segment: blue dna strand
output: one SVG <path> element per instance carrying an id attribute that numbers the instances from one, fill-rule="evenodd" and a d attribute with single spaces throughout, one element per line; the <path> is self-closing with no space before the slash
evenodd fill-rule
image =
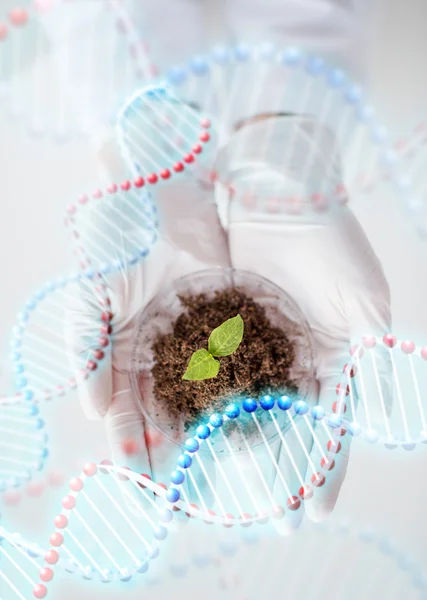
<path id="1" fill-rule="evenodd" d="M 0 498 L 3 492 L 23 486 L 32 478 L 34 474 L 43 469 L 49 454 L 47 446 L 48 437 L 44 430 L 45 424 L 39 413 L 38 407 L 31 403 L 17 402 L 14 397 L 9 404 L 0 404 Z"/>
<path id="2" fill-rule="evenodd" d="M 39 289 L 27 302 L 23 310 L 18 315 L 11 342 L 13 368 L 16 375 L 16 386 L 23 401 L 37 402 L 63 396 L 69 391 L 76 388 L 79 378 L 85 379 L 97 368 L 99 361 L 103 359 L 105 348 L 109 345 L 112 326 L 109 300 L 101 274 L 89 271 L 84 274 L 79 274 L 50 281 Z M 87 345 L 82 354 L 74 356 L 74 363 L 71 368 L 66 336 L 66 312 L 73 300 L 78 301 L 83 289 L 90 295 L 94 307 L 92 318 L 87 320 L 87 331 L 84 332 Z"/>
<path id="3" fill-rule="evenodd" d="M 222 414 L 214 413 L 207 422 L 198 426 L 194 435 L 186 441 L 170 479 L 171 483 L 165 498 L 192 516 L 209 523 L 220 523 L 227 527 L 237 525 L 248 526 L 255 522 L 265 524 L 271 519 L 278 522 L 284 520 L 285 526 L 297 527 L 303 517 L 304 503 L 312 498 L 318 488 L 327 485 L 327 474 L 340 459 L 343 432 L 340 426 L 341 421 L 332 414 L 328 416 L 321 406 L 310 407 L 307 402 L 285 396 L 276 397 L 264 396 L 257 400 L 250 398 L 230 404 Z"/>

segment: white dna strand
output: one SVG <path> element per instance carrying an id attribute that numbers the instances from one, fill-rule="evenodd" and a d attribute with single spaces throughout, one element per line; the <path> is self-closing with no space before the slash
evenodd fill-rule
<path id="1" fill-rule="evenodd" d="M 118 184 L 112 183 L 105 190 L 97 189 L 89 194 L 83 194 L 78 197 L 76 202 L 67 206 L 65 223 L 71 232 L 74 250 L 80 269 L 85 272 L 92 269 L 104 275 L 111 270 L 134 264 L 146 257 L 157 238 L 157 212 L 149 194 L 144 188 L 144 181 L 140 176 L 133 181 L 125 180 Z"/>
<path id="2" fill-rule="evenodd" d="M 342 437 L 346 433 L 339 425 L 341 421 L 333 414 L 327 415 L 324 409 L 318 405 L 311 407 L 304 401 L 284 396 L 278 397 L 264 396 L 258 401 L 252 398 L 230 404 L 222 414 L 214 413 L 205 424 L 197 426 L 194 436 L 185 441 L 182 453 L 178 458 L 175 469 L 170 476 L 171 483 L 165 498 L 188 514 L 209 524 L 218 522 L 228 528 L 234 525 L 249 526 L 254 523 L 265 524 L 270 521 L 278 528 L 297 527 L 303 517 L 304 503 L 310 501 L 317 488 L 327 485 L 327 475 L 340 460 Z"/>
<path id="3" fill-rule="evenodd" d="M 131 12 L 133 2 L 122 3 L 118 0 L 107 0 L 102 6 L 82 0 L 35 0 L 27 3 L 27 8 L 15 8 L 0 23 L 0 100 L 6 108 L 3 112 L 23 125 L 30 135 L 37 137 L 47 136 L 58 142 L 65 142 L 71 138 L 91 134 L 104 125 L 111 125 L 124 98 L 143 82 L 151 79 L 154 71 L 147 53 L 147 49 L 140 37 Z"/>
<path id="4" fill-rule="evenodd" d="M 178 99 L 172 91 L 162 85 L 154 84 L 138 90 L 125 102 L 119 113 L 117 123 L 117 139 L 123 157 L 129 169 L 146 183 L 152 185 L 169 180 L 172 176 L 187 172 L 193 165 L 197 168 L 212 156 L 211 151 L 214 145 L 210 119 L 202 115 L 191 105 Z"/>
<path id="5" fill-rule="evenodd" d="M 202 112 L 213 115 L 218 126 L 218 136 L 220 145 L 227 141 L 235 122 L 242 119 L 242 115 L 251 116 L 266 112 L 262 105 L 266 97 L 265 88 L 270 89 L 268 113 L 293 113 L 299 115 L 312 115 L 315 120 L 301 126 L 306 138 L 306 142 L 297 127 L 283 146 L 284 150 L 276 157 L 277 145 L 269 144 L 274 138 L 274 126 L 260 143 L 267 153 L 271 151 L 277 167 L 291 173 L 296 168 L 298 173 L 303 173 L 304 191 L 280 199 L 278 189 L 271 188 L 263 199 L 255 199 L 252 189 L 236 190 L 230 181 L 220 181 L 249 206 L 260 208 L 256 203 L 263 202 L 262 208 L 269 212 L 282 212 L 299 213 L 305 210 L 323 211 L 337 203 L 346 203 L 350 196 L 373 189 L 372 182 L 382 180 L 385 176 L 394 183 L 408 202 L 412 191 L 401 184 L 406 166 L 403 161 L 399 161 L 400 151 L 390 142 L 387 130 L 375 120 L 375 112 L 361 88 L 350 80 L 345 72 L 325 62 L 321 57 L 308 55 L 297 48 L 288 48 L 278 51 L 270 43 L 254 47 L 239 45 L 233 48 L 219 47 L 206 55 L 193 57 L 187 65 L 171 68 L 165 81 L 181 99 L 197 102 Z M 317 167 L 327 146 L 328 164 L 326 171 Z"/>
<path id="6" fill-rule="evenodd" d="M 31 403 L 14 403 L 0 405 L 0 499 L 3 492 L 17 489 L 28 483 L 35 474 L 43 469 L 48 455 L 48 450 L 47 446 L 48 438 L 44 430 L 44 421 L 40 418 L 38 407 Z"/>
<path id="7" fill-rule="evenodd" d="M 109 346 L 112 329 L 112 315 L 110 311 L 110 303 L 102 277 L 99 273 L 87 271 L 84 273 L 52 280 L 40 288 L 27 302 L 23 310 L 18 315 L 11 342 L 12 353 L 11 358 L 16 378 L 16 387 L 20 393 L 18 400 L 32 402 L 46 401 L 59 397 L 76 388 L 79 380 L 87 378 L 98 366 Z M 81 296 L 82 289 L 89 291 L 93 304 L 90 308 L 94 317 L 88 320 L 87 330 L 80 332 L 87 341 L 87 345 L 80 354 L 73 357 L 73 370 L 70 365 L 69 348 L 66 337 L 66 311 L 71 302 Z M 7 403 L 8 399 L 0 399 L 0 404 Z"/>
<path id="8" fill-rule="evenodd" d="M 404 597 L 410 600 L 425 600 L 427 592 L 427 575 L 425 562 L 422 556 L 415 556 L 393 540 L 369 527 L 342 521 L 318 525 L 306 521 L 298 531 L 298 535 L 288 538 L 273 536 L 261 536 L 258 529 L 247 531 L 245 543 L 235 540 L 235 552 L 230 561 L 233 565 L 234 574 L 222 579 L 223 597 L 239 600 L 274 597 L 301 597 L 305 600 L 315 600 L 347 598 L 351 600 L 375 600 L 379 598 L 394 600 Z M 307 578 L 307 571 L 312 575 Z"/>
<path id="9" fill-rule="evenodd" d="M 406 450 L 413 450 L 418 443 L 427 443 L 427 405 L 426 400 L 427 378 L 427 348 L 417 344 L 410 340 L 400 340 L 392 334 L 388 334 L 383 337 L 367 336 L 352 348 L 352 352 L 337 390 L 339 396 L 337 412 L 342 416 L 342 426 L 353 436 L 361 436 L 370 443 L 382 442 L 389 449 L 400 447 Z M 354 375 L 354 382 L 357 387 L 358 398 L 354 396 L 353 386 L 349 385 L 349 372 Z M 393 400 L 393 411 L 386 410 L 389 399 Z M 347 408 L 350 408 L 351 419 L 346 417 Z"/>

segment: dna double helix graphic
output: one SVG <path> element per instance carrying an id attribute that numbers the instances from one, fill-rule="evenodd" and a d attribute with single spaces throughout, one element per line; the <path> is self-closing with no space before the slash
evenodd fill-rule
<path id="1" fill-rule="evenodd" d="M 344 442 L 361 433 L 368 442 L 382 441 L 389 449 L 400 445 L 408 450 L 427 439 L 423 395 L 425 348 L 387 334 L 384 339 L 366 338 L 350 355 L 332 407 L 313 406 L 301 399 L 268 396 L 231 403 L 222 413 L 211 414 L 183 444 L 168 485 L 152 481 L 149 476 L 116 465 L 88 463 L 80 474 L 70 481 L 45 551 L 26 545 L 2 529 L 0 550 L 19 574 L 15 580 L 1 570 L 1 577 L 17 598 L 24 598 L 19 585 L 28 583 L 36 599 L 45 597 L 57 566 L 64 564 L 86 580 L 127 582 L 134 576 L 146 572 L 168 538 L 168 531 L 180 533 L 181 522 L 193 518 L 205 524 L 220 524 L 226 529 L 236 526 L 271 525 L 280 532 L 299 526 L 305 506 L 328 481 L 328 473 L 337 467 Z M 70 228 L 80 272 L 43 285 L 28 301 L 18 317 L 11 344 L 18 395 L 0 399 L 2 441 L 0 459 L 0 491 L 18 487 L 44 466 L 48 453 L 38 404 L 73 391 L 80 381 L 94 375 L 114 339 L 114 317 L 104 276 L 115 269 L 130 268 L 147 257 L 159 234 L 155 204 L 147 191 L 169 184 L 170 179 L 200 172 L 215 182 L 212 154 L 226 135 L 232 103 L 220 103 L 225 88 L 232 99 L 256 60 L 262 72 L 270 60 L 286 72 L 286 77 L 302 76 L 305 92 L 301 107 L 307 111 L 313 94 L 325 99 L 317 115 L 322 126 L 333 130 L 332 150 L 347 159 L 355 153 L 357 169 L 369 141 L 368 178 L 354 172 L 350 190 L 369 191 L 375 182 L 387 177 L 400 189 L 408 206 L 415 206 L 411 187 L 401 170 L 402 163 L 411 156 L 404 143 L 392 148 L 383 129 L 373 122 L 371 109 L 363 101 L 360 89 L 317 57 L 307 57 L 292 48 L 277 54 L 268 47 L 253 49 L 240 46 L 233 50 L 216 50 L 208 57 L 196 57 L 187 68 L 172 69 L 163 85 L 151 85 L 134 93 L 119 112 L 117 130 L 120 149 L 134 178 L 82 195 L 66 209 L 66 224 Z M 67 309 L 84 287 L 88 288 L 96 303 L 96 318 L 91 321 L 86 351 L 69 365 L 70 340 L 66 329 Z M 311 208 L 322 209 L 348 200 L 343 181 L 333 172 L 310 191 Z M 386 412 L 374 354 L 381 343 L 390 356 L 390 379 L 397 395 L 398 412 L 394 421 Z M 24 26 L 28 19 L 24 12 L 11 14 L 13 27 Z M 305 169 L 307 180 L 312 176 L 316 157 L 308 152 Z M 367 394 L 366 379 L 376 382 L 375 397 Z M 416 131 L 415 144 L 425 144 L 425 130 Z M 346 148 L 346 134 L 356 123 L 357 131 Z M 295 158 L 290 150 L 283 163 L 290 169 Z M 19 63 L 22 52 L 17 41 L 12 52 Z M 374 404 L 381 409 L 373 421 L 370 408 Z M 62 137 L 65 129 L 60 121 L 56 131 Z M 411 390 L 401 381 L 409 375 Z M 41 131 L 37 118 L 30 128 Z M 16 560 L 18 556 L 26 559 L 28 568 Z M 313 132 L 320 142 L 322 129 Z M 0 38 L 9 33 L 0 26 Z M 352 420 L 346 419 L 347 403 Z"/>

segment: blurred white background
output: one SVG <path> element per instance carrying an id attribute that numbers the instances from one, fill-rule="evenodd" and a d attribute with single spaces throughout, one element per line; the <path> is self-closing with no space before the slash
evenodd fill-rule
<path id="1" fill-rule="evenodd" d="M 65 206 L 80 194 L 107 182 L 92 147 L 83 140 L 58 145 L 51 141 L 30 139 L 19 122 L 11 122 L 0 105 L 0 180 L 1 184 L 0 253 L 1 309 L 0 313 L 1 393 L 10 391 L 11 378 L 8 345 L 15 316 L 33 291 L 51 278 L 65 273 L 70 265 L 68 233 L 63 224 Z M 400 540 L 404 548 L 427 563 L 427 530 L 424 495 L 427 491 L 427 444 L 409 453 L 402 450 L 389 451 L 357 441 L 353 446 L 348 475 L 332 520 L 343 518 L 357 525 L 373 524 L 375 528 Z M 427 72 L 425 68 L 427 9 L 426 0 L 378 0 L 375 4 L 371 24 L 374 35 L 369 52 L 371 91 L 378 112 L 394 137 L 405 135 L 421 120 L 427 118 Z M 427 346 L 427 243 L 416 236 L 412 225 L 391 188 L 384 184 L 373 193 L 356 199 L 353 207 L 382 263 L 391 288 L 394 331 L 400 338 L 410 338 Z M 48 464 L 49 470 L 62 469 L 71 475 L 76 473 L 78 464 L 90 458 L 102 459 L 103 425 L 86 421 L 80 409 L 76 395 L 71 395 L 43 408 L 51 438 L 52 455 Z M 61 493 L 53 490 L 39 498 L 22 501 L 19 506 L 0 509 L 12 528 L 41 542 L 45 539 Z M 54 598 L 73 599 L 78 594 L 85 599 L 116 598 L 117 590 L 103 586 L 101 591 L 72 578 L 64 578 L 63 583 L 58 582 Z M 213 40 L 220 15 L 217 3 L 210 18 Z M 1 14 L 14 5 L 10 0 L 1 0 Z M 164 597 L 161 588 L 151 588 L 153 597 Z M 141 597 L 136 588 L 125 597 Z M 329 594 L 315 598 L 335 597 Z"/>

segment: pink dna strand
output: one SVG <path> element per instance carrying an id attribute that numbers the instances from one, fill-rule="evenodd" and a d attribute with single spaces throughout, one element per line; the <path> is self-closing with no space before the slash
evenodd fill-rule
<path id="1" fill-rule="evenodd" d="M 5 21 L 0 23 L 0 76 L 1 98 L 8 103 L 11 116 L 24 122 L 30 134 L 35 136 L 50 135 L 58 142 L 63 142 L 76 135 L 89 134 L 104 123 L 110 124 L 116 113 L 123 98 L 141 82 L 151 80 L 156 71 L 147 54 L 147 45 L 141 40 L 131 15 L 127 9 L 130 4 L 123 4 L 117 0 L 108 0 L 104 5 L 108 10 L 99 12 L 97 7 L 78 0 L 35 0 L 26 8 L 14 8 Z M 81 29 L 81 16 L 88 15 L 89 29 Z M 75 85 L 78 74 L 78 91 Z"/>
<path id="2" fill-rule="evenodd" d="M 235 543 L 235 553 L 229 560 L 228 570 L 235 573 L 221 579 L 224 597 L 242 600 L 271 597 L 277 594 L 292 598 L 303 595 L 304 600 L 313 600 L 327 597 L 333 600 L 341 598 L 360 598 L 364 600 L 375 600 L 379 598 L 396 599 L 404 597 L 413 600 L 424 599 L 427 586 L 427 575 L 422 557 L 416 557 L 387 536 L 353 522 L 318 525 L 306 522 L 300 529 L 297 536 L 286 538 L 275 536 L 260 536 L 258 530 L 254 530 L 241 541 Z M 307 565 L 315 565 L 316 573 L 314 580 L 307 586 Z M 284 569 L 284 565 L 294 564 L 294 556 L 305 556 L 294 569 Z"/>
<path id="3" fill-rule="evenodd" d="M 238 537 L 232 538 L 228 530 L 226 536 L 218 535 L 218 531 L 208 528 L 202 531 L 188 523 L 173 540 L 173 544 L 168 549 L 167 561 L 158 559 L 158 551 L 152 553 L 149 569 L 141 569 L 145 574 L 129 571 L 129 575 L 119 578 L 119 573 L 115 572 L 107 579 L 101 579 L 105 583 L 115 583 L 120 586 L 120 594 L 124 589 L 123 584 L 126 584 L 126 591 L 137 585 L 140 589 L 143 584 L 150 586 L 162 584 L 172 577 L 172 583 L 175 587 L 184 577 L 194 575 L 196 570 L 203 571 L 205 583 L 214 587 L 219 593 L 220 573 L 226 573 L 229 557 L 235 555 L 243 541 Z M 64 574 L 70 574 L 81 580 L 85 590 L 90 581 L 99 583 L 99 578 L 89 566 L 82 572 L 77 564 L 61 552 L 49 550 L 24 538 L 16 533 L 12 533 L 4 527 L 0 526 L 0 578 L 2 582 L 2 600 L 12 600 L 32 597 L 41 598 L 52 592 L 56 592 L 54 585 L 62 582 Z M 94 556 L 99 556 L 99 550 L 94 549 L 90 536 L 86 534 L 79 537 L 82 544 L 90 549 Z M 210 566 L 209 575 L 206 571 Z"/>
<path id="4" fill-rule="evenodd" d="M 44 421 L 40 418 L 37 406 L 23 403 L 17 404 L 0 404 L 0 496 L 4 492 L 17 489 L 28 483 L 35 473 L 42 470 L 45 464 L 48 453 L 47 445 L 48 439 L 44 429 Z"/>
<path id="5" fill-rule="evenodd" d="M 106 461 L 102 464 L 87 463 L 80 475 L 69 482 L 69 493 L 63 497 L 61 511 L 54 519 L 55 528 L 49 539 L 50 549 L 45 553 L 46 569 L 61 559 L 66 559 L 71 569 L 87 579 L 94 579 L 106 582 L 114 580 L 128 581 L 136 573 L 145 573 L 148 569 L 150 561 L 158 556 L 160 542 L 166 539 L 173 512 L 164 502 L 157 501 L 155 497 L 162 498 L 165 494 L 165 488 L 154 483 L 148 478 L 124 468 L 117 468 Z M 40 571 L 40 583 L 33 590 L 35 597 L 42 598 L 47 594 L 46 581 Z"/>
<path id="6" fill-rule="evenodd" d="M 193 57 L 187 65 L 172 68 L 167 75 L 167 83 L 179 97 L 197 103 L 204 114 L 212 116 L 218 125 L 219 147 L 228 139 L 235 123 L 244 114 L 249 118 L 262 112 L 262 95 L 258 92 L 268 86 L 271 91 L 268 113 L 290 113 L 313 116 L 302 127 L 306 136 L 305 140 L 291 131 L 282 150 L 278 151 L 273 126 L 260 143 L 268 158 L 277 169 L 292 174 L 296 168 L 303 181 L 302 192 L 285 196 L 277 186 L 267 190 L 263 198 L 256 197 L 251 188 L 237 190 L 232 181 L 226 181 L 219 173 L 219 181 L 249 208 L 274 213 L 282 212 L 296 214 L 307 210 L 324 211 L 336 204 L 346 203 L 349 197 L 369 192 L 384 179 L 391 180 L 407 205 L 421 200 L 404 182 L 408 168 L 417 169 L 413 157 L 421 152 L 425 142 L 425 125 L 420 123 L 406 144 L 402 139 L 393 145 L 385 128 L 376 122 L 374 110 L 365 99 L 362 89 L 350 81 L 344 72 L 327 64 L 319 56 L 310 56 L 295 48 L 278 51 L 270 44 L 251 47 L 241 44 L 233 48 L 219 47 L 206 55 Z M 326 151 L 330 165 L 320 170 L 318 165 Z M 255 79 L 259 85 L 252 85 Z"/>
<path id="7" fill-rule="evenodd" d="M 337 392 L 340 397 L 335 406 L 335 410 L 343 417 L 343 427 L 353 436 L 361 436 L 370 443 L 382 442 L 389 449 L 400 447 L 406 450 L 413 450 L 417 444 L 427 442 L 426 402 L 427 368 L 426 370 L 427 348 L 416 344 L 410 340 L 399 340 L 392 334 L 387 334 L 382 338 L 374 336 L 367 336 L 354 346 Z M 353 387 L 349 383 L 349 372 L 353 374 L 358 393 L 356 397 Z M 394 399 L 392 413 L 387 408 L 388 398 Z M 380 373 L 380 363 L 384 371 L 384 355 L 386 359 L 386 373 Z M 349 409 L 350 419 L 346 415 L 347 407 Z"/>
<path id="8" fill-rule="evenodd" d="M 43 551 L 35 544 L 23 539 L 19 534 L 7 531 L 4 527 L 0 526 L 0 564 L 1 596 L 2 600 L 10 600 L 14 599 L 25 600 L 29 598 L 33 590 L 36 595 L 41 588 L 38 583 L 39 576 L 43 578 L 43 581 L 49 582 L 53 575 L 53 570 L 49 567 L 43 568 L 41 558 Z"/>
<path id="9" fill-rule="evenodd" d="M 159 85 L 152 85 L 136 91 L 125 103 L 119 113 L 117 123 L 117 141 L 127 165 L 137 176 L 142 176 L 144 181 L 152 185 L 162 180 L 168 180 L 174 175 L 186 171 L 200 155 L 202 160 L 205 153 L 205 146 L 211 140 L 211 120 L 202 116 L 190 105 L 180 100 L 168 89 Z"/>

